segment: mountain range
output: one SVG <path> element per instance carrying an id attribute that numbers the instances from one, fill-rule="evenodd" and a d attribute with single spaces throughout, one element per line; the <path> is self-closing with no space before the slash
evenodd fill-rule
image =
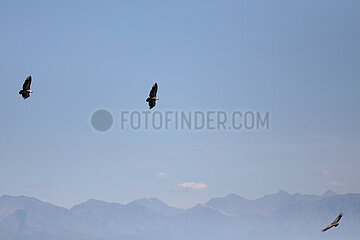
<path id="1" fill-rule="evenodd" d="M 249 200 L 235 194 L 230 194 L 224 197 L 214 198 L 203 204 L 198 204 L 188 209 L 183 209 L 172 207 L 155 198 L 136 200 L 125 205 L 117 203 L 111 203 L 92 199 L 68 209 L 25 196 L 15 196 L 3 195 L 0 199 L 0 240 L 113 240 L 117 239 L 122 240 L 193 240 L 232 240 L 245 239 L 249 240 L 278 239 L 359 239 L 360 233 L 360 194 L 353 193 L 345 194 L 339 194 L 329 191 L 322 195 L 290 194 L 284 191 L 279 191 L 278 193 L 267 195 L 259 199 Z M 344 215 L 339 226 L 324 233 L 320 230 L 330 223 L 341 211 Z"/>

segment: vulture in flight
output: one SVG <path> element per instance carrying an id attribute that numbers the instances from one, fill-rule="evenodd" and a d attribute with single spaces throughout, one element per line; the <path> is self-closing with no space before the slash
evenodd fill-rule
<path id="1" fill-rule="evenodd" d="M 26 79 L 23 85 L 22 91 L 21 89 L 19 93 L 24 99 L 25 99 L 29 97 L 30 97 L 30 93 L 34 92 L 30 89 L 30 87 L 32 78 L 30 74 Z"/>
<path id="2" fill-rule="evenodd" d="M 328 226 L 321 231 L 324 232 L 328 230 L 333 227 L 337 227 L 339 224 L 339 222 L 343 215 L 341 212 L 338 217 Z"/>
<path id="3" fill-rule="evenodd" d="M 157 92 L 158 88 L 158 86 L 156 82 L 152 87 L 151 92 L 150 90 L 149 96 L 146 100 L 146 102 L 148 102 L 150 110 L 151 109 L 156 105 L 156 100 L 158 100 L 160 99 L 156 97 Z"/>

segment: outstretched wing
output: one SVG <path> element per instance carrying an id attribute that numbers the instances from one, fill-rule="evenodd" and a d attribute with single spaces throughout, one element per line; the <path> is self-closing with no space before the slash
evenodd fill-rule
<path id="1" fill-rule="evenodd" d="M 150 110 L 151 109 L 156 105 L 156 101 L 152 100 L 154 101 L 149 101 L 148 103 L 149 105 Z"/>
<path id="2" fill-rule="evenodd" d="M 150 90 L 149 96 L 150 98 L 155 97 L 156 97 L 157 92 L 158 88 L 158 86 L 156 82 L 152 87 L 151 92 Z"/>
<path id="3" fill-rule="evenodd" d="M 23 85 L 23 90 L 29 90 L 30 88 L 32 78 L 31 75 L 27 77 Z"/>
<path id="4" fill-rule="evenodd" d="M 335 219 L 333 223 L 338 223 L 342 217 L 343 215 L 341 212 L 338 217 Z"/>
<path id="5" fill-rule="evenodd" d="M 322 228 L 322 232 L 324 232 L 328 230 L 333 227 L 333 224 L 330 224 L 330 225 L 323 229 Z"/>

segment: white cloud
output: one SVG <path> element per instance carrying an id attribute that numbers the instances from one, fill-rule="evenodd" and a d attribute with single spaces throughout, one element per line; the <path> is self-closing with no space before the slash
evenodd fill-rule
<path id="1" fill-rule="evenodd" d="M 177 184 L 176 188 L 175 186 L 175 191 L 179 192 L 194 191 L 201 191 L 206 189 L 209 187 L 206 184 L 202 183 L 188 182 L 183 183 Z"/>
<path id="2" fill-rule="evenodd" d="M 163 179 L 168 178 L 168 174 L 164 172 L 161 172 L 157 174 L 157 178 Z"/>

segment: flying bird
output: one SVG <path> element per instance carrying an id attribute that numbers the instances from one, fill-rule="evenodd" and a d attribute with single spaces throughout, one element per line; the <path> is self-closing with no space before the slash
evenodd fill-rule
<path id="1" fill-rule="evenodd" d="M 158 86 L 156 82 L 152 87 L 151 92 L 150 90 L 149 96 L 146 100 L 146 102 L 148 102 L 150 110 L 151 109 L 156 105 L 156 100 L 158 100 L 160 99 L 156 97 L 157 92 L 158 88 Z"/>
<path id="2" fill-rule="evenodd" d="M 23 85 L 22 90 L 20 90 L 19 94 L 25 99 L 29 97 L 30 97 L 30 93 L 34 92 L 30 89 L 30 87 L 32 79 L 31 75 L 29 75 L 26 79 Z"/>
<path id="3" fill-rule="evenodd" d="M 333 227 L 337 227 L 339 224 L 339 222 L 343 215 L 341 212 L 338 217 L 328 226 L 321 231 L 324 232 L 328 230 Z"/>

